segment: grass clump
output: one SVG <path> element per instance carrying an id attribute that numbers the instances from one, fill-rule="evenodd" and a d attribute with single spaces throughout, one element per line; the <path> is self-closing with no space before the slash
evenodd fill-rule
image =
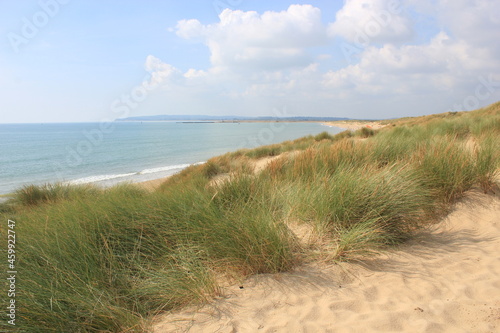
<path id="1" fill-rule="evenodd" d="M 329 141 L 333 140 L 334 136 L 325 131 L 318 134 L 319 135 L 314 136 L 314 140 L 317 141 L 329 140 Z"/>
<path id="2" fill-rule="evenodd" d="M 250 150 L 245 154 L 250 158 L 256 159 L 269 156 L 275 156 L 279 155 L 282 151 L 280 145 L 271 145 L 267 146 L 264 146 Z"/>
<path id="3" fill-rule="evenodd" d="M 488 191 L 493 191 L 495 186 L 495 181 L 498 177 L 499 173 L 500 149 L 500 141 L 494 137 L 490 136 L 487 136 L 479 140 L 479 143 L 475 149 L 474 154 L 475 152 L 476 180 L 487 194 Z"/>
<path id="4" fill-rule="evenodd" d="M 378 254 L 380 250 L 390 242 L 383 230 L 384 224 L 375 218 L 374 220 L 363 220 L 349 227 L 343 227 L 337 226 L 330 232 L 334 234 L 334 237 L 330 238 L 333 246 L 331 253 L 327 253 L 327 257 L 330 257 L 336 260 L 354 260 Z M 325 252 L 320 255 L 325 256 Z"/>
<path id="5" fill-rule="evenodd" d="M 375 135 L 376 134 L 375 130 L 374 130 L 371 128 L 365 126 L 361 128 L 354 133 L 355 136 L 358 136 L 362 138 L 367 138 Z"/>
<path id="6" fill-rule="evenodd" d="M 338 247 L 334 256 L 340 259 L 347 258 L 356 252 L 356 256 L 374 249 L 379 249 L 382 245 L 395 244 L 408 239 L 412 233 L 424 223 L 428 211 L 432 206 L 432 197 L 430 191 L 420 183 L 417 176 L 411 169 L 393 166 L 380 169 L 361 167 L 355 167 L 346 165 L 338 168 L 334 173 L 320 172 L 321 176 L 311 181 L 310 179 L 298 180 L 293 191 L 301 194 L 295 196 L 292 205 L 297 212 L 298 218 L 306 223 L 310 223 Z"/>
<path id="7" fill-rule="evenodd" d="M 208 162 L 204 164 L 202 170 L 203 174 L 206 178 L 210 179 L 214 177 L 219 174 L 223 173 L 223 171 L 221 167 L 212 161 L 208 161 Z"/>
<path id="8" fill-rule="evenodd" d="M 67 200 L 90 196 L 96 193 L 97 190 L 93 187 L 88 185 L 74 185 L 57 183 L 55 184 L 45 184 L 40 186 L 32 185 L 27 185 L 15 191 L 13 197 L 10 201 L 15 204 L 23 206 L 36 206 L 45 203 L 54 203 L 63 200 Z"/>
<path id="9" fill-rule="evenodd" d="M 473 153 L 464 147 L 464 143 L 448 140 L 440 140 L 433 142 L 419 154 L 415 157 L 420 160 L 420 170 L 423 174 L 422 178 L 429 182 L 428 186 L 433 188 L 437 191 L 437 195 L 445 202 L 452 202 L 459 198 L 476 183 L 477 179 L 475 160 Z"/>
<path id="10" fill-rule="evenodd" d="M 353 132 L 350 130 L 346 130 L 344 131 L 339 133 L 335 135 L 334 134 L 334 139 L 337 140 L 341 140 L 346 138 L 350 138 L 354 136 Z"/>

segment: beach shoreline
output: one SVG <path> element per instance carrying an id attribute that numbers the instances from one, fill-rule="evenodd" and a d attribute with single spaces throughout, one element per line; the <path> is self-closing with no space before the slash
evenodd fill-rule
<path id="1" fill-rule="evenodd" d="M 329 127 L 341 128 L 341 129 L 354 131 L 364 127 L 367 127 L 373 129 L 379 129 L 387 126 L 382 124 L 378 121 L 371 121 L 349 120 L 347 121 L 321 122 L 311 121 L 296 121 L 299 122 L 313 122 Z M 162 183 L 166 181 L 175 174 L 173 174 L 168 176 L 150 180 L 139 182 L 134 183 L 147 190 L 152 191 L 156 190 Z M 243 122 L 272 123 L 276 121 L 264 120 L 257 121 L 240 121 Z"/>
<path id="2" fill-rule="evenodd" d="M 333 127 L 342 129 L 347 130 L 357 130 L 363 127 L 366 127 L 374 129 L 380 129 L 386 126 L 377 121 L 362 121 L 354 120 L 352 121 L 340 121 L 328 122 L 306 121 L 296 121 L 299 122 L 312 122 L 320 124 L 329 127 Z M 153 191 L 159 187 L 162 183 L 166 181 L 175 174 L 173 174 L 168 176 L 150 180 L 138 182 L 134 183 L 147 190 Z M 240 121 L 243 122 L 271 123 L 276 122 L 277 121 L 265 120 L 260 120 L 256 121 Z"/>

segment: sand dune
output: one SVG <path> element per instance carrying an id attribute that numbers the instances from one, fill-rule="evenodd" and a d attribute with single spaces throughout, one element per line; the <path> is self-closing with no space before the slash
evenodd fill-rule
<path id="1" fill-rule="evenodd" d="M 431 231 L 422 232 L 411 242 L 388 254 L 357 264 L 350 263 L 330 266 L 304 266 L 291 273 L 255 276 L 238 285 L 224 290 L 224 296 L 201 308 L 191 308 L 159 318 L 153 332 L 383 332 L 500 332 L 500 196 L 489 196 L 472 191 L 465 200 L 455 206 L 454 211 Z"/>

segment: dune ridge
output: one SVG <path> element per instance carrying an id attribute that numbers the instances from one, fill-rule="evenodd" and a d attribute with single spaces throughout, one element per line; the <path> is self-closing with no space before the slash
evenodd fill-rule
<path id="1" fill-rule="evenodd" d="M 222 297 L 207 306 L 189 308 L 157 318 L 154 333 L 173 332 L 411 332 L 498 332 L 500 328 L 500 240 L 500 195 L 486 195 L 477 190 L 469 192 L 465 198 L 455 205 L 451 213 L 431 230 L 423 231 L 408 243 L 393 251 L 359 263 L 344 263 L 328 266 L 314 265 L 302 266 L 290 273 L 270 274 L 254 276 L 240 284 L 226 288 Z"/>

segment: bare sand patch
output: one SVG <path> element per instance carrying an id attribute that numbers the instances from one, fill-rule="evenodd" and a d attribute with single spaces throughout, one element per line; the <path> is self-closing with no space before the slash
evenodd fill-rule
<path id="1" fill-rule="evenodd" d="M 323 125 L 342 128 L 344 129 L 351 130 L 357 130 L 362 128 L 365 127 L 373 129 L 379 129 L 385 127 L 386 125 L 379 123 L 381 122 L 373 121 L 335 121 L 333 122 L 327 122 L 323 123 Z"/>

